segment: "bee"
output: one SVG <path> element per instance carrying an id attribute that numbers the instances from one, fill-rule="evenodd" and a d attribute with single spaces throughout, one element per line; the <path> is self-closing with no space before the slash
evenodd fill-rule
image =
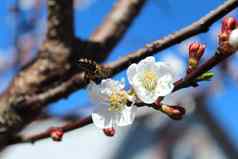
<path id="1" fill-rule="evenodd" d="M 101 65 L 96 63 L 95 61 L 87 59 L 79 59 L 78 62 L 79 66 L 89 75 L 90 75 L 90 79 L 96 79 L 94 78 L 98 79 L 102 79 L 106 78 L 110 76 L 110 70 L 106 68 Z"/>
<path id="2" fill-rule="evenodd" d="M 97 69 L 98 66 L 96 65 L 98 65 L 95 61 L 87 59 L 79 59 L 78 62 L 79 66 L 87 72 L 89 73 L 93 73 L 94 74 Z"/>

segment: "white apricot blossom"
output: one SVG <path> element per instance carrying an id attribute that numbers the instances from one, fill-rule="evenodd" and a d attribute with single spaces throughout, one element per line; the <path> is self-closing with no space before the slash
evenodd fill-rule
<path id="1" fill-rule="evenodd" d="M 173 90 L 174 86 L 173 84 L 174 80 L 174 74 L 171 67 L 167 64 L 162 62 L 156 62 L 154 57 L 150 56 L 141 61 L 137 64 L 134 64 L 130 65 L 127 71 L 127 74 L 129 82 L 132 86 L 138 98 L 143 102 L 149 104 L 154 103 L 159 96 L 165 96 L 169 94 Z"/>
<path id="2" fill-rule="evenodd" d="M 94 102 L 96 106 L 95 110 L 92 114 L 92 119 L 96 127 L 103 129 L 107 128 L 111 128 L 115 126 L 124 126 L 132 124 L 134 120 L 136 111 L 136 107 L 133 104 L 133 99 L 132 97 L 128 95 L 124 88 L 125 87 L 125 83 L 122 79 L 122 81 L 117 81 L 110 79 L 106 79 L 101 81 L 101 83 L 97 85 L 97 84 L 91 81 L 87 88 L 89 94 Z M 129 107 L 128 105 L 128 101 L 131 101 Z"/>

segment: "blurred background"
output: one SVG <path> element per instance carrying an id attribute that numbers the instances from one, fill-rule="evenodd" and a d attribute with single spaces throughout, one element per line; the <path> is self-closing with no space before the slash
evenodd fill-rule
<path id="1" fill-rule="evenodd" d="M 20 144 L 9 147 L 0 153 L 0 158 L 6 159 L 27 158 L 41 159 L 46 158 L 55 158 L 59 159 L 72 158 L 95 159 L 238 159 L 238 126 L 237 122 L 238 110 L 237 104 L 238 100 L 238 55 L 235 55 L 214 69 L 215 77 L 209 82 L 204 82 L 197 88 L 184 89 L 166 97 L 165 102 L 169 104 L 180 104 L 186 108 L 187 113 L 184 119 L 180 121 L 173 121 L 163 114 L 148 108 L 141 108 L 134 124 L 130 126 L 117 129 L 115 136 L 111 138 L 107 137 L 93 125 L 88 126 L 65 134 L 62 142 L 53 142 L 50 138 L 31 144 Z M 1 0 L 0 13 L 0 90 L 3 91 L 8 85 L 12 78 L 19 70 L 23 66 L 32 59 L 44 39 L 46 28 L 46 0 Z M 148 0 L 142 11 L 117 47 L 113 51 L 106 63 L 116 60 L 130 52 L 142 47 L 148 43 L 186 26 L 197 20 L 224 2 L 224 0 L 201 0 L 197 1 L 185 0 Z M 51 105 L 45 110 L 40 120 L 34 122 L 22 132 L 27 134 L 43 131 L 49 127 L 60 125 L 67 121 L 86 116 L 92 112 L 92 107 L 85 90 L 79 90 L 68 98 Z M 156 55 L 157 60 L 168 62 L 176 72 L 178 79 L 184 75 L 187 65 L 188 43 L 196 41 L 201 42 L 207 45 L 203 61 L 214 54 L 217 43 L 217 34 L 220 28 L 220 21 L 212 26 L 209 32 L 191 38 Z M 75 0 L 75 32 L 80 38 L 87 39 L 111 9 L 116 0 Z M 116 80 L 125 77 L 125 71 L 115 76 Z M 238 9 L 229 14 L 238 18 Z"/>

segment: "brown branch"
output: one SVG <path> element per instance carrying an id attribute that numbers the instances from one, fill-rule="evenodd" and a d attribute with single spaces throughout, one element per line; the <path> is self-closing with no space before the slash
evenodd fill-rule
<path id="1" fill-rule="evenodd" d="M 33 143 L 37 141 L 42 139 L 49 138 L 51 136 L 51 132 L 49 128 L 47 131 L 34 135 L 26 136 L 16 136 L 16 137 L 11 139 L 8 143 L 8 145 L 20 143 Z M 77 121 L 68 123 L 62 126 L 56 128 L 62 129 L 61 130 L 65 133 L 74 130 L 78 128 L 81 128 L 87 125 L 92 123 L 92 119 L 91 116 L 87 116 L 89 117 L 86 117 Z"/>
<path id="2" fill-rule="evenodd" d="M 101 25 L 97 27 L 96 31 L 92 33 L 89 42 L 85 42 L 84 45 L 85 53 L 84 58 L 87 58 L 95 61 L 99 63 L 103 62 L 108 56 L 111 52 L 114 47 L 118 44 L 125 34 L 126 32 L 133 22 L 133 21 L 140 12 L 142 9 L 144 5 L 146 0 L 135 0 L 131 1 L 125 0 L 117 0 L 112 9 L 107 15 L 105 19 Z M 81 45 L 81 42 L 79 42 L 75 41 L 76 46 Z"/>
<path id="3" fill-rule="evenodd" d="M 74 35 L 74 20 L 73 13 L 73 0 L 47 0 L 48 12 L 48 18 L 47 35 L 46 35 L 48 39 L 55 39 L 53 40 L 59 39 L 62 41 L 66 41 L 73 37 Z"/>
<path id="4" fill-rule="evenodd" d="M 140 61 L 141 60 L 146 57 L 154 54 L 169 47 L 179 43 L 191 37 L 200 33 L 207 32 L 212 24 L 214 23 L 221 18 L 234 9 L 238 6 L 238 1 L 236 0 L 230 0 L 225 2 L 216 9 L 212 11 L 211 12 L 194 23 L 182 29 L 163 38 L 145 46 L 145 47 L 140 49 L 137 51 L 130 53 L 126 56 L 122 58 L 110 65 L 113 69 L 114 74 L 115 74 L 127 68 L 131 63 L 135 63 Z"/>
<path id="5" fill-rule="evenodd" d="M 63 82 L 61 85 L 54 88 L 48 90 L 48 91 L 38 94 L 30 96 L 26 96 L 19 102 L 21 103 L 26 107 L 31 108 L 33 104 L 34 105 L 34 109 L 41 108 L 45 105 L 51 103 L 52 103 L 63 97 L 66 98 L 73 92 L 76 91 L 86 85 L 88 82 L 87 78 L 85 77 L 85 73 L 78 73 L 73 76 L 68 80 Z"/>
<path id="6" fill-rule="evenodd" d="M 100 25 L 92 35 L 90 39 L 93 41 L 108 44 L 115 46 L 114 42 L 115 43 L 117 43 L 119 38 L 120 40 L 124 33 L 132 22 L 135 17 L 137 16 L 145 2 L 145 0 L 136 0 L 132 1 L 124 0 L 118 0 L 116 4 L 113 7 L 111 11 L 107 16 L 104 21 L 102 25 Z"/>
<path id="7" fill-rule="evenodd" d="M 25 109 L 21 102 L 24 98 L 29 96 L 43 92 L 47 92 L 48 89 L 50 89 L 64 80 L 63 75 L 66 76 L 72 73 L 72 65 L 71 63 L 73 55 L 70 47 L 73 41 L 73 37 L 69 34 L 64 34 L 66 28 L 70 34 L 69 27 L 68 23 L 71 23 L 70 18 L 72 14 L 72 0 L 68 1 L 58 0 L 48 0 L 48 29 L 46 39 L 41 47 L 38 52 L 38 57 L 34 61 L 34 62 L 26 67 L 14 78 L 9 87 L 0 97 L 0 114 L 1 118 L 0 125 L 1 132 L 0 137 L 0 143 L 2 143 L 0 146 L 4 146 L 4 144 L 10 135 L 18 131 L 28 123 L 34 119 L 37 114 L 40 110 L 39 107 L 34 108 L 37 104 L 31 106 L 31 109 Z M 60 9 L 64 9 L 62 13 L 65 16 L 60 16 L 61 14 Z M 66 17 L 69 20 L 65 20 Z"/>

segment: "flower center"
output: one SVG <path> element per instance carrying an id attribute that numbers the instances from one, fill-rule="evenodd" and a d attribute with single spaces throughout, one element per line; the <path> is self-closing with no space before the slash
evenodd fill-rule
<path id="1" fill-rule="evenodd" d="M 151 91 L 155 89 L 157 84 L 157 76 L 155 72 L 153 71 L 147 70 L 149 71 L 145 71 L 143 75 L 142 81 L 142 85 L 145 86 L 143 87 L 149 91 Z"/>
<path id="2" fill-rule="evenodd" d="M 114 90 L 109 98 L 109 102 L 110 104 L 108 110 L 108 111 L 113 112 L 120 112 L 124 109 L 126 105 L 128 100 L 126 92 L 122 90 L 123 91 L 120 91 L 116 92 Z"/>

